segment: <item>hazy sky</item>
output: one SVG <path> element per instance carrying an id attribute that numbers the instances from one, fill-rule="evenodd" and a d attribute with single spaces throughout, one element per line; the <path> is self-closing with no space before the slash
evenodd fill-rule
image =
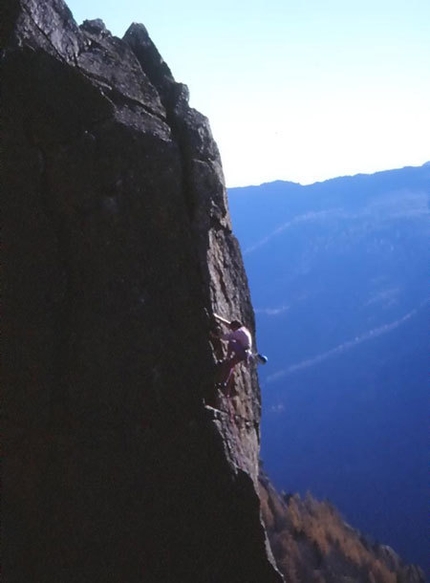
<path id="1" fill-rule="evenodd" d="M 186 83 L 191 91 L 190 104 L 209 118 L 213 133 L 220 149 L 227 186 L 242 186 L 282 179 L 306 184 L 337 176 L 389 169 L 410 165 L 416 166 L 430 160 L 430 0 L 219 0 L 212 2 L 188 0 L 68 0 L 68 4 L 79 24 L 85 19 L 102 18 L 113 34 L 121 37 L 132 22 L 142 22 L 177 80 Z"/>

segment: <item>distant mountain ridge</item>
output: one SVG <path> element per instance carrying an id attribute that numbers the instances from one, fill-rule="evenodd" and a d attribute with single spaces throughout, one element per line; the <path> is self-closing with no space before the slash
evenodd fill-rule
<path id="1" fill-rule="evenodd" d="M 400 552 L 405 559 L 429 568 L 423 541 L 428 540 L 426 478 L 426 436 L 428 340 L 428 299 L 430 163 L 422 166 L 383 171 L 375 174 L 341 177 L 307 186 L 281 181 L 255 186 L 229 189 L 229 200 L 234 229 L 242 246 L 257 322 L 259 348 L 269 356 L 269 364 L 259 371 L 263 395 L 262 454 L 265 466 L 277 488 L 304 493 L 309 489 L 319 497 L 331 499 L 351 523 Z"/>
<path id="2" fill-rule="evenodd" d="M 229 189 L 230 201 L 230 209 L 234 217 L 235 227 L 245 252 L 247 243 L 250 239 L 254 239 L 257 233 L 266 230 L 266 224 L 277 225 L 280 217 L 278 210 L 293 216 L 299 209 L 311 208 L 315 210 L 322 205 L 344 204 L 344 194 L 351 196 L 358 195 L 365 196 L 367 188 L 371 187 L 371 197 L 392 190 L 398 191 L 404 189 L 423 190 L 428 193 L 430 178 L 430 161 L 419 167 L 407 167 L 399 169 L 382 171 L 374 174 L 358 174 L 354 176 L 338 177 L 304 186 L 298 183 L 287 181 L 275 181 L 257 186 L 236 187 Z M 258 212 L 259 221 L 253 224 L 253 228 L 257 228 L 257 232 L 246 228 L 248 214 Z M 276 203 L 278 207 L 272 208 L 271 203 Z"/>

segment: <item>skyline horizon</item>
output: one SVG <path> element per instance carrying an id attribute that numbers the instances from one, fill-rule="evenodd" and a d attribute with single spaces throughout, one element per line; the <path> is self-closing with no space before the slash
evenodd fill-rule
<path id="1" fill-rule="evenodd" d="M 262 186 L 280 182 L 306 187 L 334 180 L 345 178 L 353 178 L 357 176 L 371 176 L 375 174 L 400 170 L 407 168 L 421 168 L 430 164 L 430 159 L 420 164 L 410 164 L 376 170 L 372 172 L 363 171 L 352 174 L 344 174 L 330 177 L 320 180 L 314 182 L 304 183 L 286 179 L 275 179 L 259 183 L 234 186 L 230 186 L 226 184 L 226 189 L 237 189 Z"/>

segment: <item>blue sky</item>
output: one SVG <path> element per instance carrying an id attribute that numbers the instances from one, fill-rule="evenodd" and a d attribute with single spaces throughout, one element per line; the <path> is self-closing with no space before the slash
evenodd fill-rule
<path id="1" fill-rule="evenodd" d="M 101 18 L 112 33 L 121 37 L 132 22 L 142 22 L 177 80 L 190 87 L 190 104 L 209 118 L 213 133 L 220 149 L 227 187 L 242 186 L 277 180 L 289 180 L 306 184 L 337 176 L 419 165 L 430 159 L 430 0 L 246 0 L 221 0 L 209 3 L 193 0 L 69 0 L 68 5 L 79 24 L 85 19 Z"/>

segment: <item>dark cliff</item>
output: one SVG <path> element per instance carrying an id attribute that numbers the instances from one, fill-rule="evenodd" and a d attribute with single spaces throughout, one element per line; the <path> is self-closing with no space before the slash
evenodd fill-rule
<path id="1" fill-rule="evenodd" d="M 4 468 L 4 578 L 9 583 L 34 582 L 183 581 L 275 582 L 281 579 L 272 562 L 261 520 L 257 489 L 260 407 L 256 370 L 242 370 L 236 375 L 235 392 L 230 405 L 214 391 L 214 370 L 219 348 L 209 341 L 214 312 L 242 319 L 253 329 L 254 321 L 245 272 L 236 239 L 232 235 L 220 158 L 206 118 L 188 106 L 187 86 L 176 83 L 142 25 L 132 25 L 122 40 L 112 36 L 100 20 L 77 26 L 62 0 L 8 0 L 2 10 L 2 43 L 5 252 L 5 422 L 6 454 Z"/>

